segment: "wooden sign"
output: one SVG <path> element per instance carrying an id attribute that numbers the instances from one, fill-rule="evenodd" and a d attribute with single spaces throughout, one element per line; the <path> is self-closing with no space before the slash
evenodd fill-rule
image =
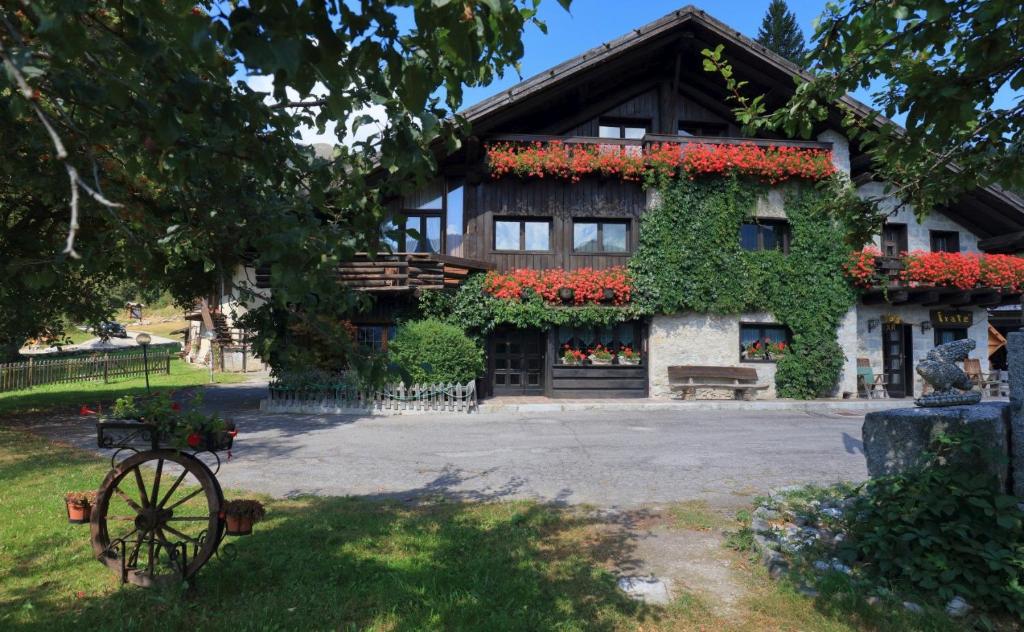
<path id="1" fill-rule="evenodd" d="M 930 320 L 934 326 L 949 327 L 970 327 L 973 323 L 973 312 L 968 312 L 944 310 L 930 310 Z"/>

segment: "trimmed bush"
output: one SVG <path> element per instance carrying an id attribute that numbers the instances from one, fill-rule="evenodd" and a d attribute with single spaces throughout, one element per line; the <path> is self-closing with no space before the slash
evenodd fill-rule
<path id="1" fill-rule="evenodd" d="M 388 357 L 399 368 L 404 381 L 414 383 L 465 383 L 473 380 L 484 371 L 485 363 L 483 350 L 457 326 L 432 319 L 407 322 L 399 328 L 395 337 L 388 345 Z"/>

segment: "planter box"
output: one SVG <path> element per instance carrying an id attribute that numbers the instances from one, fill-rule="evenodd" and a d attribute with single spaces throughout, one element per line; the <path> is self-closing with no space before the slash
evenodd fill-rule
<path id="1" fill-rule="evenodd" d="M 620 365 L 586 365 L 582 366 L 564 365 L 555 365 L 551 367 L 552 378 L 551 398 L 647 398 L 648 377 L 646 365 Z"/>
<path id="2" fill-rule="evenodd" d="M 158 431 L 155 425 L 142 421 L 125 419 L 97 421 L 97 443 L 99 448 L 110 449 L 130 448 L 135 450 L 184 449 L 195 451 L 223 451 L 231 449 L 234 437 L 228 432 L 219 432 L 201 433 L 199 445 L 180 448 L 174 444 L 172 438 Z"/>

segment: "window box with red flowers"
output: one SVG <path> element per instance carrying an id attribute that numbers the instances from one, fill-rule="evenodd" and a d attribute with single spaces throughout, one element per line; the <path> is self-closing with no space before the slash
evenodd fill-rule
<path id="1" fill-rule="evenodd" d="M 489 272 L 484 279 L 484 292 L 496 298 L 515 301 L 528 300 L 534 293 L 548 303 L 569 303 L 573 305 L 608 303 L 615 305 L 623 305 L 629 302 L 632 290 L 630 277 L 623 266 L 604 269 L 583 268 L 567 272 L 559 269 L 540 270 L 518 269 L 505 273 Z"/>
<path id="2" fill-rule="evenodd" d="M 559 141 L 545 143 L 496 143 L 487 146 L 487 163 L 493 178 L 500 178 L 509 175 L 538 178 L 551 177 L 577 182 L 585 176 L 594 175 L 631 181 L 641 181 L 647 175 L 695 177 L 701 175 L 716 175 L 733 174 L 752 177 L 774 184 L 795 178 L 817 181 L 831 177 L 836 171 L 829 151 L 821 149 L 745 144 L 669 143 L 648 145 L 642 148 L 592 144 L 566 144 Z"/>
<path id="3" fill-rule="evenodd" d="M 987 288 L 1002 289 L 1009 292 L 1017 292 L 1024 288 L 1024 258 L 1015 256 L 974 253 L 933 252 L 917 250 L 906 253 L 900 257 L 892 275 L 888 276 L 879 272 L 882 259 L 877 248 L 869 247 L 851 254 L 849 262 L 844 267 L 845 273 L 855 286 L 867 289 L 883 286 L 888 278 L 891 285 L 917 288 L 942 287 L 962 289 Z"/>

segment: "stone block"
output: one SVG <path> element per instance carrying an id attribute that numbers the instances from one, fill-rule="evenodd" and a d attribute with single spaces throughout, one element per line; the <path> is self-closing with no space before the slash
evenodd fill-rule
<path id="1" fill-rule="evenodd" d="M 988 469 L 996 476 L 1002 489 L 1006 490 L 1010 475 L 1009 465 L 1005 463 L 1009 448 L 1010 404 L 1006 402 L 987 402 L 975 405 L 938 408 L 906 408 L 871 412 L 866 415 L 862 433 L 869 476 L 876 477 L 901 472 L 922 465 L 923 455 L 937 436 L 968 429 L 981 440 L 981 444 L 991 448 L 991 456 L 982 457 L 981 462 L 964 464 L 969 467 Z"/>
<path id="2" fill-rule="evenodd" d="M 1013 494 L 1024 499 L 1024 411 L 1022 407 L 1024 403 L 1024 330 L 1008 333 L 1007 344 L 1009 371 L 1009 392 L 1011 412 L 1010 433 L 1011 452 L 1010 456 L 1014 485 Z"/>

